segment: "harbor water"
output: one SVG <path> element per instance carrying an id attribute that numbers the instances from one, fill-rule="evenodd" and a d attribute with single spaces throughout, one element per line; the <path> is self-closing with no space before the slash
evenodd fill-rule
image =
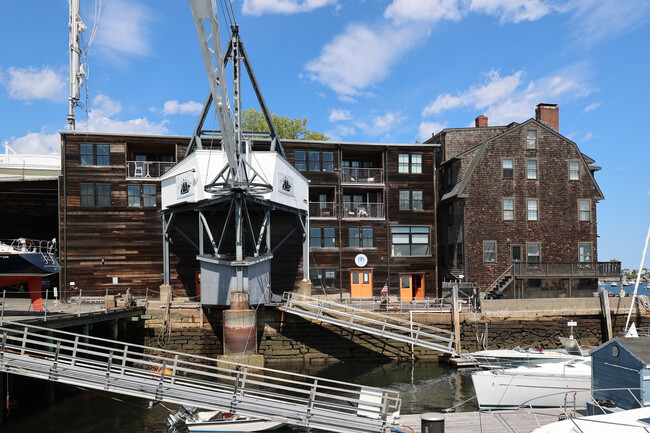
<path id="1" fill-rule="evenodd" d="M 290 366 L 285 368 L 295 372 L 355 383 L 398 390 L 402 398 L 402 413 L 439 412 L 452 407 L 460 411 L 469 411 L 477 409 L 469 371 L 458 371 L 437 363 L 425 362 L 405 363 L 384 364 L 368 363 L 340 363 L 315 366 Z M 171 410 L 175 411 L 177 406 L 158 404 L 149 409 L 149 401 L 95 391 L 81 390 L 75 394 L 43 407 L 36 408 L 27 416 L 8 422 L 0 427 L 1 433 L 66 433 L 73 432 L 96 433 L 166 433 L 166 419 Z M 289 432 L 294 431 L 288 428 L 277 432 Z"/>

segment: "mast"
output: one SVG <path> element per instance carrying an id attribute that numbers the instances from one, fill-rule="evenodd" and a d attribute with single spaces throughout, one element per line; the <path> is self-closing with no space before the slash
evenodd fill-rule
<path id="1" fill-rule="evenodd" d="M 85 24 L 83 23 L 79 14 L 80 6 L 80 0 L 69 0 L 69 87 L 69 111 L 66 117 L 68 124 L 70 130 L 75 130 L 75 106 L 79 106 L 80 94 L 80 89 L 83 84 L 83 79 L 85 75 L 81 61 L 81 51 L 79 43 L 80 35 L 86 28 Z"/>

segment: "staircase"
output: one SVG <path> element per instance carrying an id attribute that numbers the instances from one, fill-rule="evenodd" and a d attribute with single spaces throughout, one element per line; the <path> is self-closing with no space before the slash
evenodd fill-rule
<path id="1" fill-rule="evenodd" d="M 509 287 L 513 282 L 514 278 L 511 272 L 513 266 L 511 265 L 492 283 L 484 293 L 486 299 L 490 299 L 501 298 L 503 291 Z"/>

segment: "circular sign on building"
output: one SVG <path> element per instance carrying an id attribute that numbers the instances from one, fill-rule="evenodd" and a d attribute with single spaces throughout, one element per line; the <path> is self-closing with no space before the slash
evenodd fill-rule
<path id="1" fill-rule="evenodd" d="M 368 259 L 366 255 L 362 254 L 358 254 L 355 258 L 355 264 L 359 267 L 363 267 L 367 265 L 368 263 Z"/>

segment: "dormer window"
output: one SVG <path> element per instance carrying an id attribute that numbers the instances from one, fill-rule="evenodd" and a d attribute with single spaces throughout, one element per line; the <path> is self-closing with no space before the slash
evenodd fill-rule
<path id="1" fill-rule="evenodd" d="M 527 130 L 526 135 L 526 149 L 536 149 L 538 148 L 537 137 L 537 130 L 534 130 L 530 129 L 532 130 Z"/>

